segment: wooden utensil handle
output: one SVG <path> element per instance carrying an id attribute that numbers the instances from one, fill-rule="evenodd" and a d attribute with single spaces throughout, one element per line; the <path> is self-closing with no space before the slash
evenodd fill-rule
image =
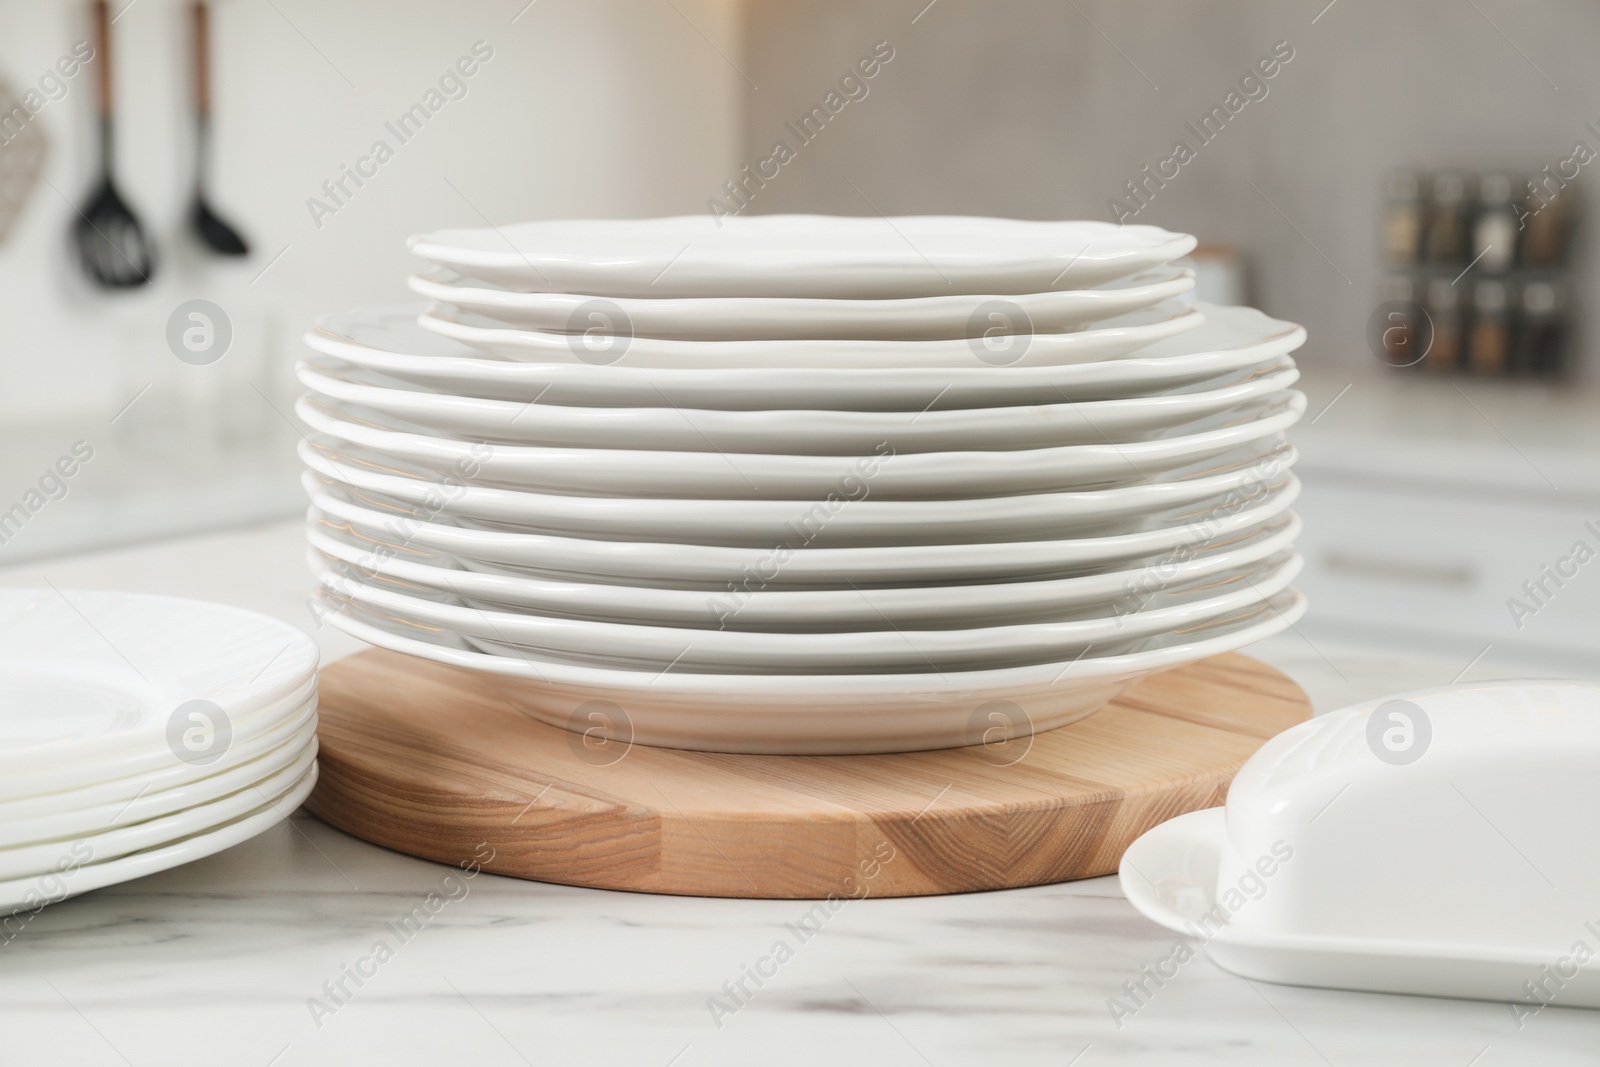
<path id="1" fill-rule="evenodd" d="M 192 6 L 194 90 L 197 113 L 202 117 L 208 117 L 210 109 L 209 18 L 208 6 L 204 0 L 195 0 Z"/>
<path id="2" fill-rule="evenodd" d="M 109 40 L 110 34 L 110 19 L 106 0 L 94 0 L 91 6 L 91 18 L 96 50 L 96 64 L 98 68 L 98 102 L 101 116 L 109 116 L 112 112 L 112 70 Z"/>

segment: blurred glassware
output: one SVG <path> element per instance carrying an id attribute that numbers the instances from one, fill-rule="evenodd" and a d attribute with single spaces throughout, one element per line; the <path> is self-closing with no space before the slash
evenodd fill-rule
<path id="1" fill-rule="evenodd" d="M 1432 343 L 1424 358 L 1424 364 L 1428 370 L 1436 372 L 1458 370 L 1462 364 L 1463 333 L 1460 291 L 1454 284 L 1444 278 L 1436 278 L 1428 284 L 1425 308 L 1432 323 Z"/>
<path id="2" fill-rule="evenodd" d="M 1389 175 L 1386 188 L 1387 202 L 1384 230 L 1384 245 L 1389 262 L 1395 265 L 1409 265 L 1417 263 L 1421 259 L 1425 215 L 1424 184 L 1421 175 L 1413 170 L 1397 170 Z"/>
<path id="3" fill-rule="evenodd" d="M 1386 355 L 1379 356 L 1392 367 L 1407 367 L 1416 365 L 1426 354 L 1417 352 L 1418 344 L 1424 341 L 1424 334 L 1419 334 L 1418 325 L 1414 318 L 1414 313 L 1419 304 L 1418 282 L 1408 275 L 1393 275 L 1384 279 L 1380 289 L 1380 298 L 1383 304 L 1401 303 L 1413 306 L 1405 312 L 1391 312 L 1388 316 L 1389 326 L 1381 332 L 1381 344 Z"/>
<path id="4" fill-rule="evenodd" d="M 1236 247 L 1224 244 L 1202 243 L 1186 258 L 1196 271 L 1196 284 L 1191 296 L 1192 299 L 1225 306 L 1238 306 L 1250 303 L 1248 274 L 1243 257 Z"/>
<path id="5" fill-rule="evenodd" d="M 203 369 L 212 371 L 215 381 L 212 408 L 217 420 L 212 424 L 212 438 L 222 447 L 229 448 L 260 441 L 281 423 L 292 402 L 286 395 L 288 388 L 274 383 L 272 374 L 274 354 L 278 341 L 274 308 L 234 301 L 231 308 L 233 342 L 227 354 L 214 365 Z"/>
<path id="6" fill-rule="evenodd" d="M 1372 340 L 1378 357 L 1396 368 L 1415 365 L 1437 372 L 1453 371 L 1478 375 L 1555 377 L 1567 372 L 1565 347 L 1573 334 L 1570 264 L 1581 208 L 1581 195 L 1570 180 L 1547 174 L 1540 185 L 1529 179 L 1520 193 L 1512 169 L 1474 173 L 1456 169 L 1432 173 L 1420 167 L 1391 171 L 1385 177 L 1383 249 L 1387 274 L 1380 286 L 1380 302 L 1413 305 L 1392 313 L 1393 326 Z M 1410 247 L 1415 233 L 1420 247 Z"/>
<path id="7" fill-rule="evenodd" d="M 162 317 L 147 298 L 128 303 L 119 302 L 107 306 L 111 330 L 117 342 L 113 392 L 115 411 L 111 423 L 116 441 L 133 452 L 170 458 L 182 452 L 184 435 L 178 399 L 178 371 L 184 367 L 168 349 L 164 339 Z"/>
<path id="8" fill-rule="evenodd" d="M 1523 247 L 1523 265 L 1532 268 L 1550 268 L 1562 265 L 1566 259 L 1571 235 L 1577 221 L 1576 202 L 1578 198 L 1573 191 L 1568 191 L 1550 200 L 1546 200 L 1530 195 L 1525 202 L 1521 221 L 1526 230 Z"/>
<path id="9" fill-rule="evenodd" d="M 1535 280 L 1524 284 L 1521 301 L 1523 318 L 1512 366 L 1517 373 L 1544 376 L 1558 374 L 1564 369 L 1563 351 L 1566 303 L 1564 291 L 1556 283 L 1546 280 Z"/>
<path id="10" fill-rule="evenodd" d="M 1429 214 L 1426 246 L 1427 260 L 1435 264 L 1452 264 L 1465 261 L 1468 244 L 1467 235 L 1468 226 L 1466 196 L 1466 178 L 1459 172 L 1450 171 L 1437 174 L 1432 183 L 1432 202 Z"/>
<path id="11" fill-rule="evenodd" d="M 226 298 L 230 344 L 214 362 L 193 363 L 177 358 L 165 336 L 168 309 L 146 300 L 115 312 L 114 329 L 122 344 L 116 366 L 115 402 L 120 412 L 113 423 L 117 437 L 134 452 L 164 459 L 198 460 L 260 442 L 281 422 L 291 402 L 285 396 L 290 387 L 273 374 L 274 343 L 272 310 Z"/>
<path id="12" fill-rule="evenodd" d="M 1508 270 L 1515 264 L 1519 224 L 1517 212 L 1512 202 L 1512 183 L 1507 175 L 1500 173 L 1484 175 L 1479 184 L 1479 212 L 1473 224 L 1472 256 L 1477 269 L 1485 273 L 1499 274 Z"/>
<path id="13" fill-rule="evenodd" d="M 1474 288 L 1469 365 L 1474 373 L 1492 376 L 1502 376 L 1508 368 L 1511 346 L 1511 329 L 1508 293 L 1506 284 L 1498 280 L 1489 279 L 1478 282 Z"/>

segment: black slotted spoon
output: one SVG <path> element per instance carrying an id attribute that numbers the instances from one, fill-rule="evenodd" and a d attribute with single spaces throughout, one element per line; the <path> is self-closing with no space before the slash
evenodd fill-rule
<path id="1" fill-rule="evenodd" d="M 206 180 L 210 157 L 210 81 L 208 5 L 205 0 L 194 0 L 191 6 L 192 28 L 194 51 L 194 87 L 197 146 L 194 202 L 191 213 L 191 224 L 201 243 L 216 254 L 230 256 L 248 256 L 248 244 L 241 234 L 210 207 L 206 195 Z"/>
<path id="2" fill-rule="evenodd" d="M 155 269 L 154 251 L 138 220 L 116 189 L 112 174 L 113 142 L 112 72 L 108 7 L 105 0 L 97 0 L 90 6 L 97 47 L 101 160 L 101 179 L 97 190 L 73 225 L 72 236 L 79 260 L 85 271 L 98 284 L 106 288 L 128 288 L 148 283 Z"/>

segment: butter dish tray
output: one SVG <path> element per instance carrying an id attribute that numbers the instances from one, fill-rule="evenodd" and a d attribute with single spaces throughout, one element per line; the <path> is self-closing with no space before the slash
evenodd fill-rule
<path id="1" fill-rule="evenodd" d="M 1600 684 L 1543 681 L 1490 683 L 1425 691 L 1354 706 L 1313 719 L 1270 740 L 1244 765 L 1232 785 L 1226 806 L 1182 815 L 1147 832 L 1126 851 L 1118 872 L 1125 895 L 1145 917 L 1201 943 L 1217 966 L 1248 979 L 1295 985 L 1505 1001 L 1520 1023 L 1549 1006 L 1600 1008 L 1600 835 L 1589 816 L 1600 802 Z"/>

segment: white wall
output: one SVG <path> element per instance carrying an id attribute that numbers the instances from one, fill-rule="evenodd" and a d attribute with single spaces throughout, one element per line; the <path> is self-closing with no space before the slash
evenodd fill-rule
<path id="1" fill-rule="evenodd" d="M 185 7 L 176 0 L 135 0 L 113 27 L 120 124 L 118 170 L 123 191 L 158 242 L 163 264 L 154 285 L 135 294 L 106 294 L 88 287 L 68 258 L 66 232 L 90 189 L 94 162 L 94 70 L 86 70 L 38 116 L 52 143 L 46 184 L 36 187 L 24 217 L 0 249 L 0 422 L 12 425 L 113 414 L 148 376 L 186 373 L 165 350 L 163 331 L 172 308 L 195 296 L 212 298 L 237 319 L 241 333 L 229 360 L 251 375 L 265 325 L 277 321 L 279 375 L 314 316 L 354 304 L 406 299 L 403 277 L 416 266 L 404 250 L 405 235 L 441 227 L 581 215 L 625 216 L 697 211 L 735 164 L 737 132 L 738 9 L 735 0 L 539 0 L 512 21 L 527 0 L 461 0 L 447 5 L 405 0 L 220 0 L 214 5 L 215 199 L 255 244 L 249 261 L 236 265 L 197 257 L 184 227 L 191 183 Z M 335 215 L 314 226 L 305 201 L 384 133 L 383 123 L 411 106 L 478 39 L 495 49 L 461 99 L 451 101 Z M 41 2 L 0 6 L 0 73 L 17 86 L 33 81 L 87 32 L 84 5 Z M 286 246 L 289 250 L 253 285 L 250 280 Z"/>

